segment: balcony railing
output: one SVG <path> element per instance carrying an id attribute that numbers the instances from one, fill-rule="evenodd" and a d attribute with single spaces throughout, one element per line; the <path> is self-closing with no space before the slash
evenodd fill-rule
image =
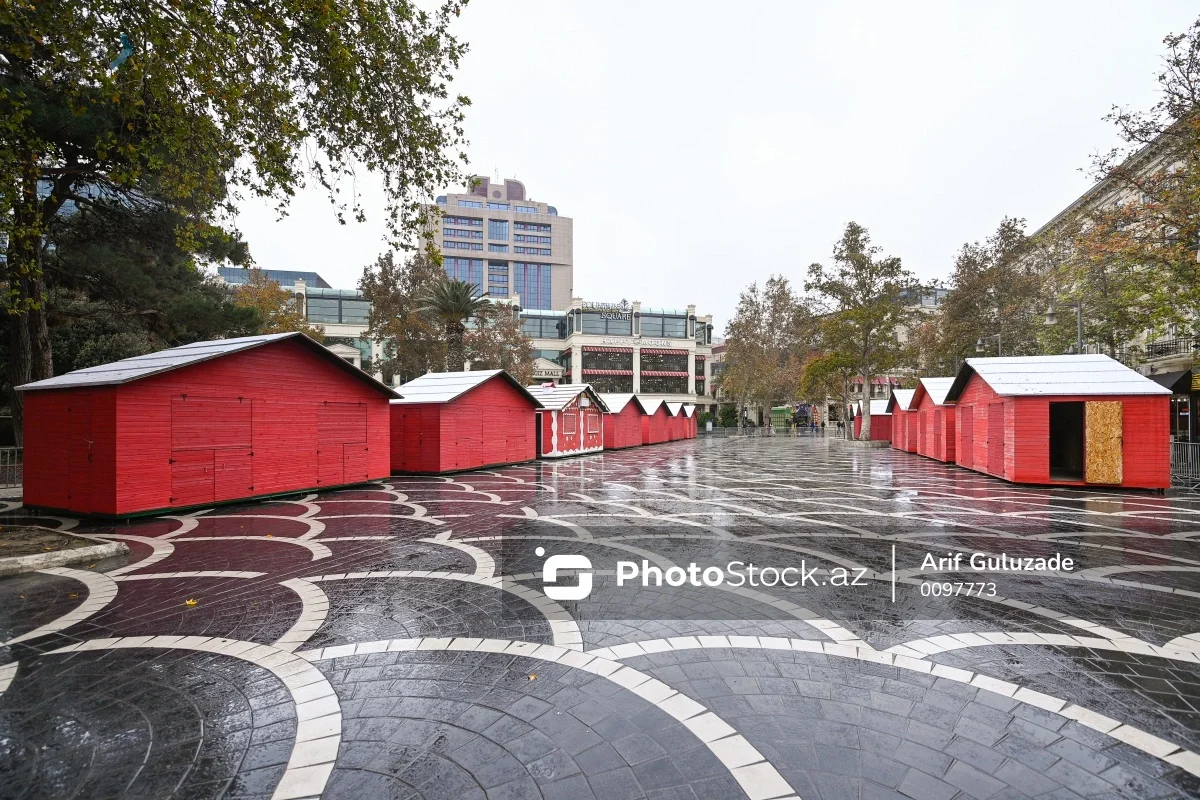
<path id="1" fill-rule="evenodd" d="M 1172 339 L 1162 340 L 1146 344 L 1142 350 L 1143 359 L 1152 359 L 1176 356 L 1191 356 L 1200 352 L 1200 338 L 1194 337 L 1182 337 Z"/>
<path id="2" fill-rule="evenodd" d="M 23 470 L 23 447 L 0 447 L 0 488 L 10 488 L 22 486 Z"/>

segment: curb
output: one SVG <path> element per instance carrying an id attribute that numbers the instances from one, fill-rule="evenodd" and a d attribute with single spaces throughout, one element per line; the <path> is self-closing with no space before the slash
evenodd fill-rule
<path id="1" fill-rule="evenodd" d="M 129 546 L 122 542 L 104 541 L 77 534 L 64 534 L 97 543 L 93 546 L 4 558 L 0 558 L 0 577 L 19 574 L 72 564 L 94 561 L 111 557 L 129 554 Z"/>
<path id="2" fill-rule="evenodd" d="M 842 445 L 866 449 L 885 449 L 891 446 L 890 441 L 876 440 L 858 440 L 844 439 L 835 437 L 828 440 Z"/>

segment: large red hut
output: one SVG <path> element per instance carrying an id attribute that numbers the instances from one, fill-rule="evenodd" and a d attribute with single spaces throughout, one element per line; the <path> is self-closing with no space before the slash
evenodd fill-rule
<path id="1" fill-rule="evenodd" d="M 391 401 L 391 470 L 395 473 L 440 473 L 534 460 L 537 456 L 536 432 L 536 411 L 541 405 L 519 382 L 503 370 L 429 373 L 401 386 L 402 398 Z"/>
<path id="2" fill-rule="evenodd" d="M 959 372 L 945 398 L 956 405 L 956 462 L 963 466 L 1017 483 L 1164 489 L 1170 484 L 1169 390 L 1104 355 L 1074 355 L 968 359 Z"/>
<path id="3" fill-rule="evenodd" d="M 542 406 L 538 411 L 538 447 L 539 457 L 548 458 L 569 456 L 604 450 L 604 416 L 608 409 L 598 394 L 587 384 L 573 384 L 560 386 L 548 385 L 527 387 L 528 391 Z"/>
<path id="4" fill-rule="evenodd" d="M 895 389 L 891 394 L 885 410 L 892 416 L 891 431 L 891 440 L 893 448 L 908 452 L 916 452 L 916 437 L 910 433 L 916 431 L 916 415 L 910 412 L 910 405 L 915 390 Z"/>
<path id="5" fill-rule="evenodd" d="M 120 516 L 209 505 L 255 497 L 359 483 L 388 476 L 388 400 L 399 395 L 301 333 L 286 333 L 197 343 L 82 370 L 21 386 L 25 403 L 24 504 L 84 514 Z"/>
<path id="6" fill-rule="evenodd" d="M 955 405 L 946 402 L 946 398 L 955 378 L 941 377 L 921 378 L 909 408 L 918 426 L 915 452 L 945 462 L 955 462 Z"/>
<path id="7" fill-rule="evenodd" d="M 642 419 L 642 445 L 652 444 L 670 441 L 670 433 L 669 428 L 671 416 L 665 401 L 657 401 L 649 401 L 644 404 L 645 413 Z"/>
<path id="8" fill-rule="evenodd" d="M 871 416 L 870 440 L 891 442 L 892 421 L 891 414 L 887 411 L 888 401 L 883 399 L 871 399 L 869 408 Z M 854 439 L 858 439 L 861 433 L 862 421 L 861 402 L 854 405 L 855 414 L 853 424 Z"/>
<path id="9" fill-rule="evenodd" d="M 640 446 L 642 442 L 642 419 L 645 413 L 639 397 L 631 393 L 600 394 L 600 396 L 608 410 L 604 420 L 604 450 L 612 450 Z"/>

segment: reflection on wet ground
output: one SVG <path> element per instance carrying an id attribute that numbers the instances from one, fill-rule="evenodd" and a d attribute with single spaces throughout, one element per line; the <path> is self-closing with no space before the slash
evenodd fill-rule
<path id="1" fill-rule="evenodd" d="M 15 508 L 3 516 L 121 538 L 132 548 L 128 558 L 0 580 L 0 797 L 784 798 L 1184 797 L 1200 795 L 1200 495 L 1097 492 L 1018 487 L 907 453 L 856 449 L 825 440 L 779 438 L 690 441 L 440 478 L 395 477 L 387 483 L 117 524 L 43 517 Z M 1072 559 L 1069 572 L 977 574 L 967 566 L 972 555 Z M 552 600 L 543 593 L 543 564 L 552 555 L 586 556 L 590 574 L 562 573 L 560 588 L 592 581 L 586 597 Z M 921 569 L 928 559 L 951 559 L 948 571 Z"/>

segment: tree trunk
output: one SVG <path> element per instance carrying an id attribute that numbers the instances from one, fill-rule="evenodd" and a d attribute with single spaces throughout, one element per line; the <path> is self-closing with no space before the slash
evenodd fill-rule
<path id="1" fill-rule="evenodd" d="M 870 440 L 871 416 L 870 412 L 871 394 L 871 381 L 872 377 L 869 370 L 863 370 L 863 377 L 862 423 L 860 431 L 859 439 L 865 441 Z"/>
<path id="2" fill-rule="evenodd" d="M 448 323 L 446 329 L 447 346 L 446 371 L 462 371 L 464 367 L 465 357 L 464 345 L 465 327 L 460 322 Z"/>

